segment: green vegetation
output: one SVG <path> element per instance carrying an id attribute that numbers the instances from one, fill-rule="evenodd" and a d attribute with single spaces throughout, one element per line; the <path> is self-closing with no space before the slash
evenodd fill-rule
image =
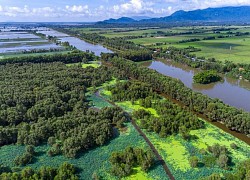
<path id="1" fill-rule="evenodd" d="M 225 61 L 225 64 L 220 61 L 215 60 L 214 58 L 208 59 L 204 57 L 195 57 L 197 56 L 191 54 L 191 52 L 195 52 L 200 50 L 193 47 L 191 47 L 184 49 L 179 49 L 171 47 L 170 48 L 164 49 L 160 51 L 155 53 L 154 56 L 159 58 L 170 59 L 176 62 L 187 65 L 194 68 L 199 68 L 203 70 L 213 70 L 222 73 L 226 74 L 229 76 L 239 79 L 243 79 L 250 80 L 250 64 L 237 64 L 230 61 Z"/>
<path id="2" fill-rule="evenodd" d="M 147 172 L 149 169 L 154 163 L 154 159 L 153 155 L 151 151 L 144 151 L 143 149 L 137 148 L 128 147 L 122 152 L 113 152 L 112 155 L 109 160 L 110 161 L 112 165 L 111 170 L 112 174 L 121 178 L 121 177 L 125 177 L 131 174 L 133 170 L 133 168 L 140 166 L 143 171 Z"/>
<path id="3" fill-rule="evenodd" d="M 89 34 L 83 33 L 77 30 L 63 29 L 61 31 L 70 35 L 75 36 L 81 39 L 83 39 L 89 42 L 102 44 L 103 45 L 107 47 L 116 51 L 119 56 L 138 62 L 152 59 L 152 51 L 148 49 L 144 48 L 141 48 L 132 42 L 131 41 L 127 41 L 126 38 L 107 38 L 96 33 Z M 115 54 L 110 55 L 113 57 Z"/>
<path id="4" fill-rule="evenodd" d="M 100 62 L 96 61 L 89 61 L 91 62 L 83 63 L 75 63 L 67 64 L 65 65 L 69 67 L 74 66 L 79 66 L 83 68 L 91 67 L 96 68 L 100 67 Z"/>
<path id="5" fill-rule="evenodd" d="M 49 141 L 51 146 L 48 153 L 51 157 L 59 154 L 63 154 L 67 157 L 74 158 L 79 153 L 94 147 L 102 145 L 108 142 L 112 137 L 112 125 L 114 125 L 119 121 L 121 124 L 127 120 L 127 116 L 120 110 L 116 108 L 105 108 L 98 112 L 92 112 L 88 107 L 87 101 L 84 96 L 85 89 L 93 85 L 98 85 L 111 78 L 110 73 L 104 68 L 95 69 L 91 68 L 84 69 L 76 67 L 72 68 L 67 68 L 64 64 L 58 63 L 48 64 L 27 64 L 22 66 L 8 65 L 1 67 L 2 77 L 9 79 L 8 84 L 1 80 L 1 115 L 1 132 L 0 145 L 6 145 L 16 143 L 23 145 L 38 145 Z M 27 153 L 17 159 L 17 164 L 26 164 L 32 162 L 32 157 Z M 18 96 L 11 96 L 9 88 L 14 88 L 14 94 L 18 94 Z M 16 73 L 21 74 L 22 79 L 13 75 Z M 96 133 L 89 136 L 89 132 Z M 48 80 L 44 84 L 44 78 Z M 29 76 L 25 76 L 28 71 Z M 90 76 L 92 81 L 87 77 Z M 98 120 L 93 119 L 94 116 Z M 51 141 L 52 137 L 55 140 Z"/>
<path id="6" fill-rule="evenodd" d="M 209 70 L 211 71 L 206 71 L 200 72 L 194 75 L 193 79 L 195 83 L 206 84 L 208 84 L 214 82 L 220 81 L 222 78 L 214 71 Z"/>
<path id="7" fill-rule="evenodd" d="M 100 94 L 104 94 L 106 98 L 112 99 L 117 101 L 116 104 L 132 114 L 132 116 L 142 128 L 145 128 L 144 132 L 164 159 L 171 171 L 177 179 L 199 179 L 207 177 L 211 175 L 215 177 L 214 173 L 218 173 L 221 177 L 225 177 L 227 173 L 234 172 L 237 166 L 240 162 L 250 158 L 248 145 L 212 125 L 205 122 L 202 127 L 195 130 L 189 129 L 187 124 L 191 124 L 194 125 L 195 119 L 190 122 L 183 126 L 178 125 L 178 121 L 184 124 L 181 120 L 181 117 L 185 117 L 185 112 L 178 116 L 178 106 L 170 106 L 167 100 L 165 100 L 154 94 L 152 87 L 157 87 L 160 89 L 164 89 L 159 85 L 163 83 L 148 86 L 147 83 L 156 80 L 156 76 L 152 76 L 151 70 L 135 65 L 133 72 L 135 74 L 130 73 L 129 68 L 133 68 L 133 63 L 119 59 L 118 64 L 112 60 L 112 64 L 119 68 L 125 67 L 121 71 L 128 76 L 141 80 L 145 83 L 140 83 L 140 81 L 131 80 L 128 82 L 119 83 L 115 86 L 108 87 Z M 171 123 L 172 123 L 179 127 L 172 135 L 162 133 L 164 128 L 157 128 L 160 123 L 158 122 L 167 122 L 168 114 L 169 112 L 176 113 L 173 117 L 170 114 Z M 141 97 L 144 99 L 150 98 L 153 103 L 149 104 L 137 99 Z M 149 124 L 153 119 L 162 119 L 165 121 L 154 120 L 150 128 L 144 127 L 145 124 Z M 154 110 L 157 114 L 158 118 L 148 110 L 149 108 Z M 146 72 L 143 77 L 140 78 L 140 72 L 144 70 Z M 214 110 L 214 106 L 212 104 L 208 106 Z M 209 114 L 210 119 L 214 119 L 216 117 L 210 115 Z M 147 81 L 147 76 L 150 77 L 151 81 Z M 130 64 L 127 66 L 123 66 L 123 64 Z M 141 119 L 146 119 L 142 123 Z M 171 124 L 166 126 L 171 128 Z M 138 90 L 139 86 L 141 91 Z M 183 118 L 187 120 L 189 118 Z M 199 122 L 203 122 L 201 119 Z M 157 76 L 162 76 L 158 74 Z M 169 129 L 174 130 L 174 128 Z"/>
<path id="8" fill-rule="evenodd" d="M 95 105 L 101 98 L 93 94 L 92 96 L 98 99 L 91 99 L 91 91 L 109 85 L 114 85 L 118 80 L 112 78 L 113 73 L 107 68 L 102 66 L 98 68 L 84 68 L 76 66 L 67 67 L 65 64 L 57 62 L 49 64 L 46 55 L 43 60 L 47 63 L 39 63 L 9 64 L 0 66 L 2 75 L 0 83 L 1 89 L 1 120 L 0 118 L 1 127 L 0 131 L 1 135 L 0 162 L 7 166 L 0 172 L 15 172 L 19 173 L 28 166 L 31 167 L 33 172 L 38 171 L 42 166 L 49 167 L 58 167 L 65 162 L 69 162 L 81 170 L 77 172 L 81 179 L 87 179 L 93 176 L 100 177 L 104 177 L 108 179 L 117 179 L 109 173 L 110 164 L 107 160 L 114 151 L 120 151 L 129 146 L 133 147 L 148 148 L 143 139 L 130 124 L 124 123 L 128 117 L 120 108 L 113 107 L 107 108 L 110 104 L 104 101 L 102 105 Z M 164 169 L 159 165 L 155 165 L 153 169 L 145 173 L 139 167 L 134 167 L 128 178 L 135 177 L 144 177 L 148 179 L 166 179 Z M 75 56 L 75 58 L 67 61 L 82 61 L 82 56 Z M 60 60 L 64 62 L 67 55 Z M 26 144 L 26 150 L 21 146 Z M 93 108 L 93 105 L 100 109 Z M 10 91 L 11 87 L 15 91 Z M 16 95 L 8 94 L 12 92 Z"/>
<path id="9" fill-rule="evenodd" d="M 0 179 L 17 179 L 21 180 L 32 179 L 44 179 L 49 180 L 58 179 L 62 179 L 77 180 L 79 179 L 77 175 L 76 176 L 76 171 L 75 167 L 70 164 L 66 163 L 64 163 L 58 168 L 45 167 L 41 167 L 39 170 L 35 171 L 29 167 L 26 168 L 21 171 L 20 173 L 16 172 L 9 172 L 0 174 Z M 1 169 L 0 171 L 1 173 Z"/>
<path id="10" fill-rule="evenodd" d="M 131 77 L 145 83 L 147 83 L 157 91 L 158 89 L 162 93 L 180 102 L 189 108 L 189 110 L 202 114 L 209 118 L 210 120 L 223 122 L 229 128 L 245 134 L 247 135 L 250 134 L 249 119 L 250 121 L 250 114 L 241 110 L 231 107 L 216 99 L 212 99 L 207 96 L 194 92 L 179 81 L 165 76 L 145 67 L 142 67 L 133 62 L 125 60 L 121 58 L 114 58 L 108 61 L 115 67 L 125 76 L 123 77 L 131 78 Z M 242 124 L 241 126 L 238 124 Z M 230 114 L 227 113 L 230 112 Z"/>
<path id="11" fill-rule="evenodd" d="M 235 173 L 232 173 L 226 174 L 226 179 L 230 180 L 239 179 L 246 180 L 250 178 L 250 159 L 247 160 L 242 162 L 238 165 L 238 166 Z"/>
<path id="12" fill-rule="evenodd" d="M 75 63 L 93 61 L 95 58 L 96 57 L 92 54 L 84 52 L 76 51 L 72 51 L 72 52 L 65 54 L 64 53 L 58 54 L 47 55 L 33 56 L 24 56 L 9 58 L 4 59 L 0 59 L 0 65 L 4 65 L 10 63 L 10 64 L 19 63 L 45 63 L 60 62 L 68 64 Z"/>
<path id="13" fill-rule="evenodd" d="M 141 61 L 151 58 L 153 50 L 158 51 L 153 55 L 171 55 L 176 52 L 174 58 L 181 59 L 186 56 L 195 65 L 210 69 L 222 67 L 222 71 L 236 74 L 239 70 L 246 78 L 248 74 L 248 68 L 245 64 L 240 67 L 230 62 L 220 63 L 213 59 L 198 62 L 195 56 L 189 56 L 191 51 L 198 52 L 198 48 L 190 48 L 184 51 L 175 49 L 167 54 L 165 49 L 156 49 L 167 45 L 158 42 L 145 49 L 129 41 L 135 38 L 149 38 L 162 39 L 166 37 L 187 36 L 187 39 L 179 39 L 177 44 L 196 43 L 206 41 L 211 42 L 220 38 L 239 37 L 249 36 L 244 32 L 236 33 L 233 27 L 228 29 L 216 29 L 212 27 L 201 29 L 191 28 L 161 29 L 125 29 L 87 29 L 83 31 L 78 28 L 66 31 L 89 41 L 103 44 L 116 50 L 117 54 L 102 54 L 103 65 L 96 64 L 98 59 L 93 54 L 74 51 L 69 53 L 41 56 L 35 56 L 5 59 L 0 59 L 0 155 L 0 179 L 108 179 L 112 180 L 123 179 L 168 179 L 161 163 L 157 161 L 144 138 L 150 141 L 159 153 L 176 179 L 248 179 L 249 173 L 244 167 L 249 167 L 249 146 L 241 141 L 197 117 L 194 112 L 201 113 L 211 120 L 224 122 L 229 128 L 249 135 L 249 113 L 230 107 L 215 99 L 211 99 L 199 93 L 192 92 L 179 81 L 164 76 L 128 60 Z M 142 129 L 143 133 L 138 133 L 136 124 Z M 122 38 L 114 37 L 121 32 Z M 131 31 L 135 33 L 131 36 L 126 36 Z M 102 32 L 107 37 L 101 36 L 97 32 Z M 180 101 L 184 106 L 174 103 Z M 111 39 L 108 33 L 113 33 Z M 169 97 L 175 101 L 170 102 Z"/>

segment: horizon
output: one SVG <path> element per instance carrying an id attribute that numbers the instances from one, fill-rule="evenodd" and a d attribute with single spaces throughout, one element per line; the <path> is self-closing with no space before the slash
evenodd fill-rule
<path id="1" fill-rule="evenodd" d="M 62 2 L 55 0 L 52 4 L 49 0 L 45 0 L 42 2 L 33 2 L 30 0 L 21 0 L 18 2 L 14 2 L 14 0 L 0 0 L 0 23 L 17 22 L 62 22 L 70 22 L 92 23 L 109 19 L 117 19 L 123 17 L 133 17 L 144 16 L 152 18 L 166 17 L 180 10 L 188 11 L 211 8 L 232 7 L 249 6 L 250 2 L 247 0 L 239 0 L 235 1 L 227 0 L 223 1 L 217 0 L 208 1 L 208 0 L 160 0 L 153 1 L 147 0 L 121 0 L 117 1 L 113 0 L 103 0 L 99 1 L 95 0 L 91 1 L 73 0 L 69 2 Z"/>

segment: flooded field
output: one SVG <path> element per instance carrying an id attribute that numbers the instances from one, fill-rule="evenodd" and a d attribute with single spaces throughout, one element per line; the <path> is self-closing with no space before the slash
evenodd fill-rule
<path id="1" fill-rule="evenodd" d="M 40 38 L 40 37 L 28 32 L 24 32 L 14 31 L 15 32 L 9 31 L 11 32 L 0 32 L 0 54 L 4 55 L 10 53 L 21 53 L 25 51 L 40 50 L 59 49 L 64 49 L 64 48 L 55 44 L 50 42 L 47 40 Z"/>

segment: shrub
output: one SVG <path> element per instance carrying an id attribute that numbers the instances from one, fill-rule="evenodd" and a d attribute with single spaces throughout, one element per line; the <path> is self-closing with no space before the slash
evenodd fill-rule
<path id="1" fill-rule="evenodd" d="M 33 155 L 29 153 L 25 152 L 27 153 L 23 153 L 25 154 L 19 156 L 15 158 L 14 162 L 16 165 L 23 166 L 28 164 L 32 162 L 33 158 Z"/>
<path id="2" fill-rule="evenodd" d="M 199 160 L 198 157 L 194 156 L 192 156 L 189 160 L 191 167 L 196 168 L 198 165 Z"/>
<path id="3" fill-rule="evenodd" d="M 25 149 L 26 153 L 28 153 L 32 155 L 36 154 L 35 153 L 35 149 L 33 145 L 28 145 L 28 147 L 27 145 Z"/>

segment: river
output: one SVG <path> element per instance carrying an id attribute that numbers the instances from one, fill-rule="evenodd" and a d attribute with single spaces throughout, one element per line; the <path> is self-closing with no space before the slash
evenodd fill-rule
<path id="1" fill-rule="evenodd" d="M 155 70 L 164 75 L 179 79 L 188 87 L 192 89 L 197 92 L 200 92 L 209 96 L 209 97 L 221 99 L 225 103 L 235 107 L 243 109 L 250 112 L 250 83 L 243 80 L 238 80 L 230 78 L 223 76 L 223 81 L 206 85 L 198 84 L 193 84 L 193 78 L 194 74 L 198 72 L 199 70 L 183 65 L 177 63 L 173 63 L 165 60 L 166 61 L 155 61 L 144 63 L 144 65 L 150 68 Z"/>
<path id="2" fill-rule="evenodd" d="M 200 92 L 207 95 L 212 98 L 216 98 L 221 99 L 224 103 L 228 104 L 237 108 L 241 108 L 249 112 L 250 112 L 250 83 L 242 80 L 238 80 L 226 77 L 222 78 L 225 80 L 223 82 L 219 82 L 206 85 L 196 84 L 193 83 L 193 75 L 198 72 L 198 70 L 184 65 L 179 64 L 166 61 L 153 61 L 151 62 L 144 63 L 144 65 L 159 72 L 163 74 L 171 77 L 180 79 L 185 85 L 195 91 Z M 112 51 L 106 48 L 101 45 L 94 45 L 84 41 L 78 38 L 69 36 L 69 35 L 53 30 L 47 31 L 41 31 L 39 32 L 48 35 L 56 36 L 60 41 L 64 42 L 68 41 L 72 45 L 76 47 L 77 49 L 85 51 L 88 50 L 94 52 L 99 57 L 102 52 L 107 53 L 111 53 Z"/>
<path id="3" fill-rule="evenodd" d="M 70 36 L 66 34 L 59 32 L 58 32 L 54 30 L 50 30 L 46 31 L 38 31 L 38 33 L 40 33 L 48 35 L 57 37 L 59 41 L 64 42 L 69 42 L 70 45 L 74 46 L 78 49 L 83 51 L 87 51 L 87 50 L 95 53 L 96 56 L 100 56 L 102 52 L 105 53 L 112 53 L 112 51 L 106 48 L 101 45 L 97 44 L 92 44 L 78 38 Z"/>

